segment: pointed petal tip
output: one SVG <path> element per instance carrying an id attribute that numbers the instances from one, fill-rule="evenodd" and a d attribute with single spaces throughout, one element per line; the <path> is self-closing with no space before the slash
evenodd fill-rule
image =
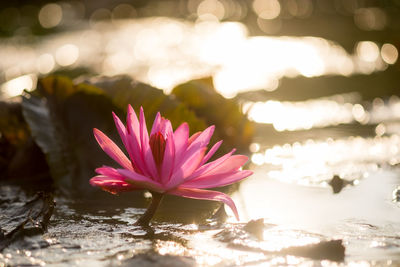
<path id="1" fill-rule="evenodd" d="M 103 135 L 106 135 L 103 132 L 96 128 L 93 128 L 93 134 L 96 140 L 99 144 L 103 141 L 101 141 Z"/>
<path id="2" fill-rule="evenodd" d="M 215 125 L 212 125 L 208 127 L 203 131 L 209 131 L 211 136 L 212 136 L 215 130 Z"/>
<path id="3" fill-rule="evenodd" d="M 113 110 L 112 114 L 114 121 L 116 121 L 121 120 L 119 118 Z"/>
<path id="4" fill-rule="evenodd" d="M 94 177 L 90 179 L 89 182 L 91 186 L 97 186 L 95 177 Z"/>
<path id="5" fill-rule="evenodd" d="M 128 115 L 130 113 L 134 113 L 134 110 L 131 104 L 128 104 Z"/>

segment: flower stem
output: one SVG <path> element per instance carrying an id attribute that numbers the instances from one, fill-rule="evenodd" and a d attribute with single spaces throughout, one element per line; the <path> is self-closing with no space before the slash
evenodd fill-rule
<path id="1" fill-rule="evenodd" d="M 144 226 L 148 226 L 150 221 L 154 215 L 164 195 L 156 192 L 151 192 L 152 196 L 152 199 L 150 204 L 145 212 L 135 223 L 135 225 Z"/>

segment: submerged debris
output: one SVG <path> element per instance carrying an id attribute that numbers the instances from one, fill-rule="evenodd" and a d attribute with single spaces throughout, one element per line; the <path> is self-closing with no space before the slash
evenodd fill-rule
<path id="1" fill-rule="evenodd" d="M 329 181 L 329 185 L 331 185 L 334 194 L 335 194 L 339 193 L 345 186 L 349 185 L 353 185 L 354 184 L 353 182 L 355 181 L 348 181 L 344 179 L 343 179 L 337 175 L 334 175 L 332 179 Z"/>
<path id="2" fill-rule="evenodd" d="M 264 219 L 260 218 L 262 219 L 253 220 L 249 221 L 243 228 L 243 230 L 253 235 L 258 239 L 261 240 L 263 239 L 264 225 Z"/>

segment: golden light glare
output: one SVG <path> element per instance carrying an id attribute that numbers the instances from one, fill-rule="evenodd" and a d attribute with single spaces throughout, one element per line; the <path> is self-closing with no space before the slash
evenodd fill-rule
<path id="1" fill-rule="evenodd" d="M 120 51 L 113 54 L 106 58 L 104 62 L 104 68 L 106 73 L 111 74 L 116 73 L 120 73 L 125 71 L 131 66 L 132 62 L 132 58 L 130 54 L 124 51 Z"/>
<path id="2" fill-rule="evenodd" d="M 214 18 L 210 20 L 198 19 L 195 23 L 162 17 L 130 20 L 104 20 L 100 23 L 90 23 L 87 29 L 54 35 L 46 37 L 43 43 L 34 48 L 27 45 L 12 43 L 0 44 L 0 68 L 5 70 L 6 80 L 28 73 L 49 73 L 60 66 L 64 67 L 79 63 L 84 67 L 91 67 L 97 72 L 109 75 L 128 74 L 143 82 L 158 87 L 168 93 L 178 84 L 193 79 L 212 75 L 216 90 L 227 98 L 235 97 L 238 93 L 253 90 L 273 91 L 277 89 L 281 78 L 285 76 L 294 77 L 300 75 L 311 77 L 330 74 L 349 75 L 356 73 L 369 73 L 382 70 L 389 64 L 396 63 L 398 50 L 390 44 L 384 44 L 381 49 L 373 42 L 365 41 L 358 44 L 353 55 L 348 54 L 344 48 L 337 44 L 319 37 L 283 37 L 249 36 L 247 26 L 238 22 L 219 22 L 218 18 L 225 17 L 222 13 L 222 6 L 226 15 L 231 2 L 219 0 L 192 0 L 187 3 L 191 10 Z M 108 18 L 111 13 L 107 10 L 101 9 L 93 13 L 93 20 Z M 266 8 L 263 1 L 253 1 L 255 9 L 260 12 L 274 8 Z M 123 17 L 123 6 L 115 10 L 116 14 Z M 278 129 L 287 129 L 283 124 L 275 123 Z M 300 2 L 296 2 L 297 12 L 301 12 Z M 279 20 L 270 20 L 259 17 L 264 22 L 274 22 Z M 266 5 L 277 6 L 275 0 Z M 307 127 L 312 127 L 313 123 L 308 123 Z"/>
<path id="3" fill-rule="evenodd" d="M 257 102 L 246 105 L 248 117 L 252 120 L 258 123 L 272 124 L 277 131 L 308 129 L 315 127 L 323 127 L 331 125 L 336 125 L 342 123 L 348 123 L 354 120 L 360 121 L 365 119 L 366 113 L 360 104 L 340 103 L 333 98 L 331 99 L 318 99 L 301 102 L 282 102 L 269 100 L 265 102 Z"/>

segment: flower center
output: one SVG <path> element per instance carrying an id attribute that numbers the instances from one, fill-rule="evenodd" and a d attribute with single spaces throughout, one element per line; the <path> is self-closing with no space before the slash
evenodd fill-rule
<path id="1" fill-rule="evenodd" d="M 166 144 L 166 141 L 160 131 L 150 136 L 150 141 L 149 141 L 153 156 L 156 164 L 158 168 L 160 168 L 163 161 Z"/>

